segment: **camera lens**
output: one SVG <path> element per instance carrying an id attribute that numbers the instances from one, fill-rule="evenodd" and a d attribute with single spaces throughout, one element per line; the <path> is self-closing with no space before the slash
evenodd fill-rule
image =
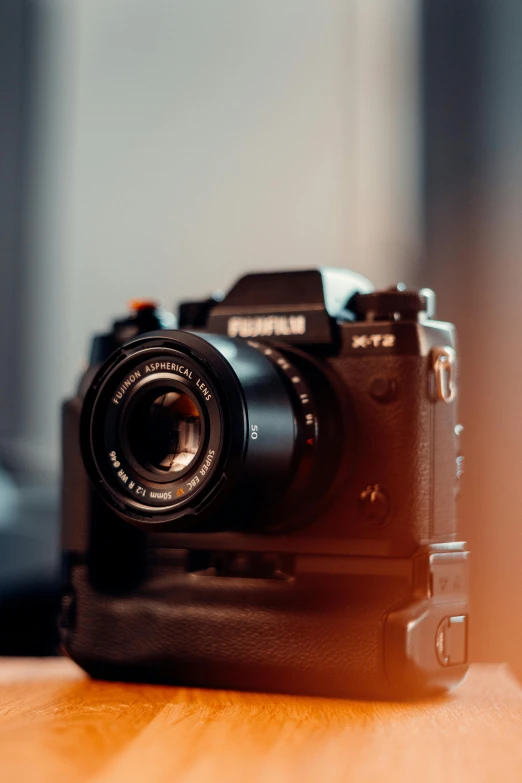
<path id="1" fill-rule="evenodd" d="M 218 530 L 278 527 L 278 514 L 289 518 L 298 508 L 311 507 L 333 480 L 341 452 L 342 434 L 340 426 L 319 428 L 317 400 L 331 423 L 338 420 L 338 406 L 321 371 L 317 370 L 315 385 L 310 386 L 308 357 L 293 360 L 270 345 L 223 336 L 167 330 L 159 335 L 143 336 L 116 351 L 96 375 L 84 398 L 81 420 L 81 443 L 83 460 L 95 488 L 119 516 L 142 527 L 164 530 Z"/>
<path id="2" fill-rule="evenodd" d="M 140 396 L 132 407 L 124 426 L 130 451 L 136 462 L 147 471 L 178 474 L 186 470 L 194 460 L 199 451 L 201 443 L 202 425 L 200 410 L 192 398 L 182 391 L 175 391 L 167 389 L 155 389 Z"/>

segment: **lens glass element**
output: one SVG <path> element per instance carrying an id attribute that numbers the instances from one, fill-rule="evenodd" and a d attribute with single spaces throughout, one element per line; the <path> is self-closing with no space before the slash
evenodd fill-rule
<path id="1" fill-rule="evenodd" d="M 127 436 L 130 450 L 138 464 L 149 471 L 175 474 L 183 472 L 193 461 L 200 448 L 202 427 L 200 411 L 190 396 L 180 390 L 160 390 L 156 388 L 138 398 L 129 416 Z"/>

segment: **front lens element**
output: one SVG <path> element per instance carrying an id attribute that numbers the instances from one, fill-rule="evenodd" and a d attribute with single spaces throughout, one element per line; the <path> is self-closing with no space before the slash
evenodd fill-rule
<path id="1" fill-rule="evenodd" d="M 177 474 L 181 473 L 193 462 L 200 448 L 202 427 L 200 411 L 193 400 L 182 391 L 153 389 L 139 397 L 130 414 L 127 425 L 127 434 L 130 450 L 136 462 L 148 471 Z"/>

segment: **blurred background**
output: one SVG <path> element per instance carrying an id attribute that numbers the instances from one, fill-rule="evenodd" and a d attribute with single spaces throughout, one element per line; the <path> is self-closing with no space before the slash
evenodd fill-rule
<path id="1" fill-rule="evenodd" d="M 46 654 L 55 650 L 54 617 L 59 579 L 59 404 L 75 388 L 93 332 L 105 329 L 133 297 L 162 298 L 169 310 L 181 298 L 203 297 L 232 283 L 245 270 L 347 265 L 383 286 L 402 280 L 412 286 L 433 286 L 438 292 L 439 316 L 457 323 L 461 340 L 461 410 L 467 466 L 461 505 L 461 531 L 473 550 L 471 653 L 476 660 L 507 660 L 522 677 L 522 501 L 517 490 L 522 478 L 519 325 L 522 308 L 521 230 L 522 220 L 522 5 L 515 0 L 197 0 L 0 0 L 0 579 L 0 653 Z"/>

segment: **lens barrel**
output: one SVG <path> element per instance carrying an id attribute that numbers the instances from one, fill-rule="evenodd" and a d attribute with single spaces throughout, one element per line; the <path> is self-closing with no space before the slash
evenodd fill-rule
<path id="1" fill-rule="evenodd" d="M 81 421 L 81 442 L 83 459 L 94 486 L 119 515 L 139 526 L 164 530 L 247 529 L 285 497 L 295 503 L 307 502 L 307 482 L 317 457 L 318 422 L 312 394 L 304 375 L 289 359 L 270 346 L 221 336 L 181 331 L 164 331 L 142 337 L 117 350 L 99 371 L 85 396 Z"/>

